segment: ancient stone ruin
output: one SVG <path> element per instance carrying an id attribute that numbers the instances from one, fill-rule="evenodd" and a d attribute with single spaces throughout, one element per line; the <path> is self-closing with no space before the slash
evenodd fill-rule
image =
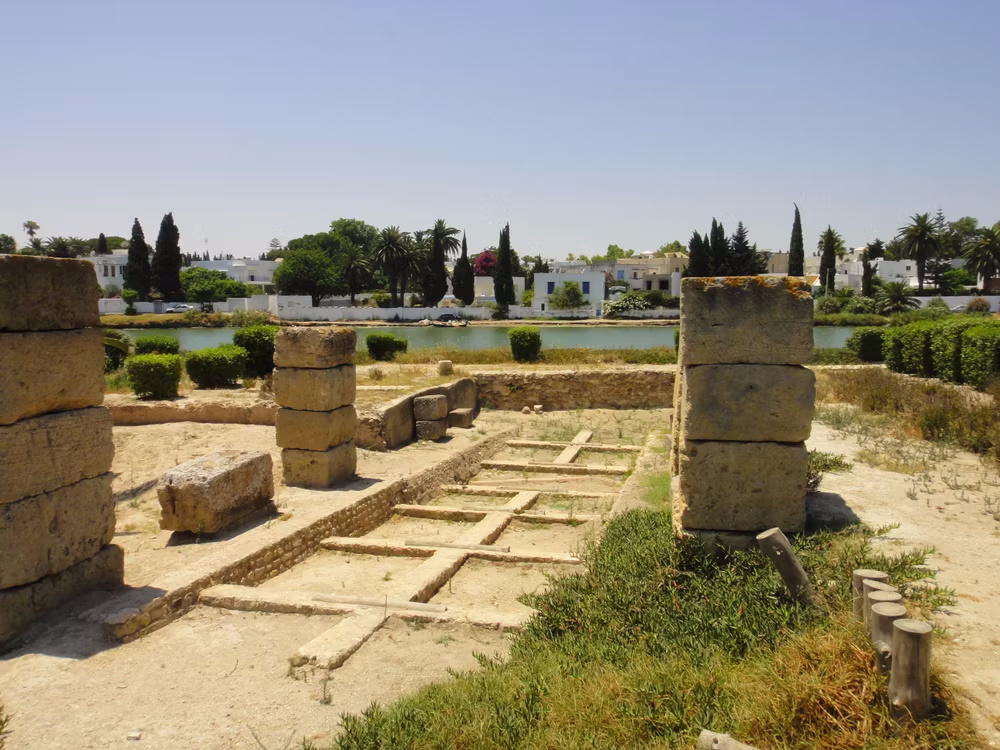
<path id="1" fill-rule="evenodd" d="M 682 280 L 681 325 L 672 445 L 674 522 L 679 532 L 692 533 L 707 542 L 739 547 L 751 544 L 757 532 L 774 527 L 793 532 L 804 529 L 807 456 L 805 441 L 810 433 L 815 397 L 815 376 L 805 365 L 812 357 L 813 304 L 808 285 L 793 278 L 730 277 L 726 278 L 691 278 Z"/>
<path id="2" fill-rule="evenodd" d="M 416 433 L 418 440 L 435 440 L 445 437 L 448 425 L 448 397 L 442 394 L 417 397 L 413 398 L 413 407 Z"/>
<path id="3" fill-rule="evenodd" d="M 352 329 L 331 327 L 293 327 L 281 329 L 275 339 L 273 386 L 275 400 L 280 407 L 276 419 L 276 442 L 282 449 L 284 480 L 287 485 L 321 488 L 337 485 L 355 474 L 357 462 L 355 439 L 357 417 L 354 405 L 356 390 L 356 335 Z"/>
<path id="4" fill-rule="evenodd" d="M 114 453 L 111 415 L 103 405 L 104 335 L 98 327 L 97 289 L 91 264 L 81 261 L 0 255 L 0 413 L 0 644 L 16 635 L 26 624 L 51 608 L 89 590 L 123 585 L 123 552 L 110 543 L 116 526 L 110 470 Z"/>

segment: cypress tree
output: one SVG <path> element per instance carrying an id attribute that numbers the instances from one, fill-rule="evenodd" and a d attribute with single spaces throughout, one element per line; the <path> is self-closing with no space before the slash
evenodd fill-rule
<path id="1" fill-rule="evenodd" d="M 455 264 L 452 279 L 454 296 L 466 305 L 470 305 L 475 301 L 474 284 L 474 274 L 468 257 L 467 240 L 463 231 L 462 248 L 461 255 Z"/>
<path id="2" fill-rule="evenodd" d="M 793 225 L 789 248 L 788 276 L 804 276 L 804 246 L 800 214 L 797 204 L 793 204 L 795 208 Z"/>
<path id="3" fill-rule="evenodd" d="M 150 267 L 148 247 L 145 240 L 143 231 L 138 219 L 136 218 L 133 225 L 129 246 L 127 263 L 123 270 L 124 276 L 124 288 L 137 291 L 140 301 L 148 301 L 149 297 L 151 272 Z"/>
<path id="4" fill-rule="evenodd" d="M 696 277 L 705 277 L 713 275 L 713 268 L 710 247 L 708 246 L 707 237 L 704 239 L 696 230 L 693 234 L 688 246 L 689 250 L 689 260 L 686 275 Z"/>
<path id="5" fill-rule="evenodd" d="M 730 248 L 728 268 L 729 275 L 738 275 L 743 276 L 763 273 L 766 269 L 766 264 L 757 252 L 756 245 L 750 245 L 748 238 L 748 231 L 740 220 L 737 229 L 730 242 Z"/>
<path id="6" fill-rule="evenodd" d="M 821 252 L 821 259 L 819 280 L 822 288 L 828 293 L 832 293 L 835 285 L 836 267 L 836 255 L 837 239 L 836 234 L 829 224 L 828 227 L 821 236 L 820 244 Z"/>
<path id="7" fill-rule="evenodd" d="M 430 307 L 436 307 L 447 291 L 447 271 L 445 265 L 445 256 L 444 239 L 438 231 L 431 230 L 431 250 L 426 269 L 423 276 L 422 293 L 424 304 Z M 443 228 L 443 222 L 439 222 Z"/>
<path id="8" fill-rule="evenodd" d="M 723 225 L 713 218 L 709 239 L 710 254 L 712 259 L 712 273 L 717 276 L 723 276 L 732 275 L 729 265 L 730 244 L 725 234 Z"/>
<path id="9" fill-rule="evenodd" d="M 152 287 L 160 293 L 165 301 L 178 301 L 183 299 L 183 295 L 179 277 L 182 261 L 179 244 L 179 232 L 175 224 L 171 213 L 167 213 L 162 219 L 151 265 Z"/>
<path id="10" fill-rule="evenodd" d="M 512 274 L 509 222 L 501 232 L 498 248 L 496 266 L 494 276 L 494 291 L 497 304 L 503 309 L 516 302 Z"/>
<path id="11" fill-rule="evenodd" d="M 95 252 L 96 255 L 104 255 L 111 254 L 107 246 L 107 242 L 104 234 L 100 233 L 99 235 Z"/>
<path id="12" fill-rule="evenodd" d="M 871 297 L 873 293 L 873 268 L 870 261 L 868 248 L 862 254 L 862 286 L 861 293 L 863 297 Z"/>

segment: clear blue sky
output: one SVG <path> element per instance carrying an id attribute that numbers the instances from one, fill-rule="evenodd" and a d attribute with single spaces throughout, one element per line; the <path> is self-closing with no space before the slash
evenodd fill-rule
<path id="1" fill-rule="evenodd" d="M 164 212 L 174 211 L 184 250 L 232 253 L 239 256 L 261 253 L 270 241 L 324 230 L 334 217 L 357 217 L 381 227 L 426 228 L 439 216 L 468 231 L 471 251 L 496 243 L 500 225 L 509 220 L 514 248 L 551 257 L 602 251 L 610 242 L 645 251 L 704 230 L 717 215 L 731 232 L 742 218 L 761 247 L 787 249 L 794 201 L 802 208 L 808 252 L 828 222 L 852 245 L 892 235 L 911 213 L 943 209 L 950 219 L 969 214 L 991 224 L 1000 218 L 1000 2 L 648 2 L 297 2 L 293 1 L 5 2 L 0 75 L 0 230 L 24 240 L 23 220 L 39 221 L 43 235 L 127 234 L 136 215 L 152 243 Z"/>

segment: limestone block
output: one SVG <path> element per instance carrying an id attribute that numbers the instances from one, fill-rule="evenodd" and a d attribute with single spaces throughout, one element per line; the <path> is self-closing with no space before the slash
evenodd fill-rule
<path id="1" fill-rule="evenodd" d="M 356 353 L 356 335 L 352 328 L 340 327 L 316 327 L 299 326 L 282 328 L 275 337 L 274 364 L 281 368 L 303 368 L 326 369 L 355 363 Z"/>
<path id="2" fill-rule="evenodd" d="M 356 447 L 352 441 L 324 451 L 314 451 L 291 449 L 282 449 L 282 460 L 285 485 L 318 488 L 326 488 L 346 481 L 355 474 L 357 463 Z"/>
<path id="3" fill-rule="evenodd" d="M 682 280 L 681 313 L 682 320 L 681 335 L 680 365 L 743 363 L 772 364 L 806 364 L 811 360 L 813 349 L 813 302 L 809 287 L 804 281 L 790 277 L 752 277 L 687 278 Z"/>
<path id="4" fill-rule="evenodd" d="M 474 380 L 470 378 L 461 378 L 451 383 L 447 390 L 448 402 L 449 411 L 460 408 L 467 408 L 478 409 L 478 398 L 476 384 Z"/>
<path id="5" fill-rule="evenodd" d="M 435 421 L 446 419 L 448 414 L 448 400 L 446 395 L 433 395 L 431 396 L 418 396 L 413 399 L 413 405 L 414 417 L 416 421 Z"/>
<path id="6" fill-rule="evenodd" d="M 806 440 L 810 434 L 815 402 L 815 373 L 802 366 L 737 364 L 733 365 L 704 365 L 685 368 L 682 392 L 682 407 L 684 411 L 683 438 L 689 440 L 766 441 L 795 443 Z"/>
<path id="7" fill-rule="evenodd" d="M 115 527 L 115 508 L 111 490 L 111 477 L 110 473 L 47 493 L 0 505 L 0 589 L 22 585 L 59 572 L 95 554 L 112 539 Z"/>
<path id="8" fill-rule="evenodd" d="M 29 584 L 0 591 L 0 644 L 7 642 L 23 630 L 30 622 L 51 609 L 89 591 L 100 589 L 109 591 L 122 587 L 124 578 L 124 555 L 120 546 L 108 545 L 96 554 L 62 571 Z"/>
<path id="9" fill-rule="evenodd" d="M 416 433 L 417 440 L 437 440 L 446 436 L 448 422 L 446 418 L 441 420 L 419 420 L 415 421 Z"/>
<path id="10" fill-rule="evenodd" d="M 727 531 L 758 531 L 776 526 L 785 531 L 799 531 L 805 527 L 805 490 L 808 459 L 805 443 L 789 444 L 766 442 L 754 443 L 699 441 L 685 441 L 680 452 L 679 493 L 675 500 L 674 514 L 684 528 Z"/>
<path id="11" fill-rule="evenodd" d="M 7 503 L 48 492 L 110 471 L 114 451 L 111 414 L 105 406 L 82 409 L 28 418 L 7 426 L 0 426 L 0 504 Z"/>
<path id="12" fill-rule="evenodd" d="M 0 425 L 7 425 L 24 418 L 54 411 L 63 411 L 101 405 L 103 399 L 104 387 L 103 371 L 104 365 L 103 331 L 97 328 L 69 331 L 10 333 L 0 333 L 0 389 Z"/>
<path id="13" fill-rule="evenodd" d="M 326 412 L 293 410 L 285 408 L 279 409 L 276 418 L 276 440 L 278 447 L 318 451 L 324 451 L 330 448 L 355 439 L 358 421 L 354 405 L 350 405 Z"/>
<path id="14" fill-rule="evenodd" d="M 451 410 L 448 414 L 447 427 L 471 428 L 474 422 L 475 416 L 475 410 L 470 408 L 460 408 Z"/>
<path id="15" fill-rule="evenodd" d="M 451 360 L 440 360 L 437 364 L 437 371 L 439 376 L 445 376 L 453 374 L 454 370 L 453 363 Z"/>
<path id="16" fill-rule="evenodd" d="M 327 369 L 287 368 L 274 369 L 272 384 L 275 400 L 280 406 L 293 409 L 315 411 L 331 411 L 354 402 L 356 391 L 356 374 L 354 365 L 345 365 Z"/>
<path id="17" fill-rule="evenodd" d="M 97 281 L 94 264 L 84 260 L 44 258 L 28 256 L 0 255 L 0 331 L 29 331 L 68 330 L 99 325 Z"/>
<path id="18" fill-rule="evenodd" d="M 179 530 L 203 533 L 213 533 L 235 524 L 249 514 L 270 504 L 274 491 L 271 454 L 261 451 L 240 451 L 230 450 L 210 454 L 182 463 L 167 471 L 157 483 L 157 493 L 161 508 L 160 528 L 166 530 Z"/>

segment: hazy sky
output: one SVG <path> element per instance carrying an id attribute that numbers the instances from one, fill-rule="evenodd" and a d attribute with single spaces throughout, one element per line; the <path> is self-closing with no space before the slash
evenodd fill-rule
<path id="1" fill-rule="evenodd" d="M 289 1 L 62 2 L 9 0 L 1 5 L 0 230 L 23 240 L 22 221 L 37 220 L 44 235 L 128 234 L 137 215 L 152 243 L 163 213 L 173 211 L 185 249 L 256 256 L 270 241 L 325 230 L 336 217 L 358 217 L 380 227 L 427 228 L 439 217 L 467 231 L 472 251 L 496 243 L 500 226 L 509 220 L 513 247 L 551 257 L 602 251 L 610 242 L 640 251 L 707 229 L 717 215 L 730 233 L 741 218 L 761 247 L 787 249 L 795 200 L 802 210 L 808 251 L 829 222 L 851 246 L 892 235 L 911 213 L 942 209 L 952 218 L 969 214 L 991 224 L 1000 218 L 1000 2 L 845 1 L 829 2 L 370 2 Z"/>

